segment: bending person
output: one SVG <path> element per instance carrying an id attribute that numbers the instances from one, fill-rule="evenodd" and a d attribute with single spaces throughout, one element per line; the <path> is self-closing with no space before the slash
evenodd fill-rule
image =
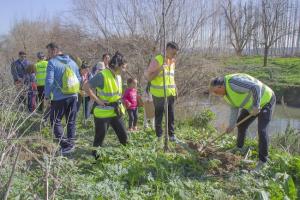
<path id="1" fill-rule="evenodd" d="M 233 131 L 235 124 L 244 119 L 250 115 L 253 115 L 244 122 L 238 126 L 237 146 L 236 150 L 241 151 L 244 143 L 246 132 L 250 124 L 258 117 L 258 125 L 259 147 L 259 161 L 256 167 L 256 171 L 260 169 L 264 166 L 267 161 L 268 157 L 268 149 L 269 141 L 267 129 L 271 120 L 272 113 L 276 100 L 274 93 L 269 87 L 253 77 L 246 74 L 230 74 L 223 77 L 217 77 L 213 79 L 210 84 L 210 93 L 215 95 L 224 97 L 225 101 L 231 106 L 231 111 L 230 124 L 226 130 L 227 134 Z M 238 115 L 239 109 L 241 109 L 239 116 Z"/>

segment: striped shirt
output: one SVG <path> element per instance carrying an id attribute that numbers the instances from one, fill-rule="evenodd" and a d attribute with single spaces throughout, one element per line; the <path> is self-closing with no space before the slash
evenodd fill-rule
<path id="1" fill-rule="evenodd" d="M 229 81 L 230 86 L 233 91 L 240 93 L 248 93 L 250 92 L 253 98 L 253 107 L 255 108 L 259 108 L 261 98 L 262 94 L 261 93 L 262 89 L 260 85 L 259 85 L 255 82 L 251 80 L 246 77 L 237 76 L 233 76 Z M 239 111 L 239 108 L 231 107 L 231 112 L 230 116 L 229 127 L 233 127 L 237 120 Z"/>

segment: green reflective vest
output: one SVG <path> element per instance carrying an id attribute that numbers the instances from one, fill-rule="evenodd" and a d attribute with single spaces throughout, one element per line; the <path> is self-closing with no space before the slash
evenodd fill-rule
<path id="1" fill-rule="evenodd" d="M 36 76 L 37 86 L 43 86 L 45 85 L 46 73 L 48 62 L 49 61 L 44 60 L 40 60 L 42 61 L 39 61 L 35 64 L 36 68 Z"/>
<path id="2" fill-rule="evenodd" d="M 119 75 L 115 75 L 109 70 L 111 69 L 105 69 L 99 72 L 100 73 L 101 73 L 103 77 L 104 85 L 103 90 L 99 87 L 96 88 L 96 94 L 99 99 L 107 103 L 111 103 L 116 102 L 121 99 L 122 93 L 122 83 L 121 76 Z M 103 106 L 97 105 L 94 109 L 93 113 L 96 118 L 108 118 L 117 116 L 114 110 L 114 107 L 110 106 Z M 125 113 L 125 109 L 123 105 L 120 105 L 121 107 L 122 112 Z"/>
<path id="3" fill-rule="evenodd" d="M 170 63 L 165 69 L 165 80 L 166 94 L 167 98 L 169 96 L 176 96 L 176 91 L 175 78 L 175 63 Z M 158 97 L 164 97 L 164 93 L 163 74 L 163 70 L 161 70 L 159 74 L 151 81 L 150 92 L 153 96 Z M 163 59 L 164 59 L 162 55 L 157 55 L 155 58 L 161 67 L 164 63 Z"/>
<path id="4" fill-rule="evenodd" d="M 253 106 L 253 99 L 252 94 L 251 92 L 243 93 L 235 92 L 230 86 L 229 82 L 232 77 L 237 76 L 249 79 L 250 80 L 257 83 L 261 88 L 261 92 L 260 109 L 264 106 L 268 103 L 269 103 L 272 97 L 273 93 L 272 89 L 267 86 L 257 79 L 249 75 L 240 73 L 236 73 L 238 74 L 232 74 L 224 76 L 225 82 L 226 95 L 224 97 L 225 101 L 229 104 L 234 107 L 241 108 L 243 108 L 249 111 L 251 111 Z"/>

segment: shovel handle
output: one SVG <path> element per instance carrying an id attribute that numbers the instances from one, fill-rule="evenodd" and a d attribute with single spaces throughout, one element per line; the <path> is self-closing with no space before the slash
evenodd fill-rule
<path id="1" fill-rule="evenodd" d="M 204 146 L 202 150 L 206 148 L 208 146 L 224 136 L 224 135 L 228 133 L 226 132 L 223 133 L 211 141 L 206 145 Z M 234 128 L 238 127 L 240 125 L 250 118 L 250 117 L 254 116 L 250 114 L 249 115 L 242 119 L 242 120 L 235 124 Z"/>

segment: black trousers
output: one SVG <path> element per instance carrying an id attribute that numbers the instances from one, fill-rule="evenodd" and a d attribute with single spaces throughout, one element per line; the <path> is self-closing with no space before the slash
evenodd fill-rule
<path id="1" fill-rule="evenodd" d="M 271 120 L 273 107 L 271 104 L 267 104 L 261 109 L 260 113 L 256 116 L 251 117 L 243 123 L 242 124 L 238 126 L 237 147 L 243 147 L 246 134 L 248 128 L 251 123 L 257 118 L 258 118 L 258 140 L 259 154 L 259 158 L 262 162 L 266 162 L 268 157 L 269 138 L 268 135 L 268 127 Z M 249 114 L 248 110 L 242 109 L 238 118 L 237 122 L 241 121 L 243 119 L 249 115 Z"/>
<path id="2" fill-rule="evenodd" d="M 155 129 L 157 137 L 161 137 L 163 132 L 162 127 L 162 122 L 164 110 L 164 97 L 157 97 L 153 96 L 153 100 L 155 109 Z M 175 134 L 174 131 L 174 106 L 175 98 L 174 96 L 170 96 L 167 98 L 168 104 L 168 132 L 169 136 L 173 136 Z"/>
<path id="3" fill-rule="evenodd" d="M 44 86 L 37 86 L 38 96 L 37 94 L 38 98 L 38 103 L 39 105 L 38 109 L 39 111 L 43 111 L 44 107 Z"/>
<path id="4" fill-rule="evenodd" d="M 135 109 L 127 109 L 127 111 L 129 118 L 129 122 L 128 127 L 131 128 L 135 127 L 137 125 L 138 115 L 138 110 L 137 108 Z"/>
<path id="5" fill-rule="evenodd" d="M 103 141 L 105 137 L 106 133 L 108 129 L 108 125 L 112 125 L 111 126 L 114 130 L 121 144 L 125 145 L 126 144 L 128 139 L 126 129 L 124 125 L 123 119 L 121 117 L 103 118 L 98 118 L 94 117 L 95 129 L 95 134 L 93 146 L 96 147 L 101 146 L 103 145 Z"/>

